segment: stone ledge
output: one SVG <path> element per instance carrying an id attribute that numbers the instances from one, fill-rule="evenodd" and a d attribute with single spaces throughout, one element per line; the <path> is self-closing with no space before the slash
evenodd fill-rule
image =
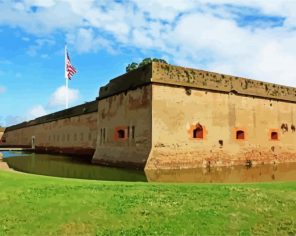
<path id="1" fill-rule="evenodd" d="M 280 85 L 259 81 L 233 76 L 206 71 L 176 66 L 169 65 L 160 63 L 153 63 L 153 71 L 152 82 L 156 82 L 165 84 L 176 85 L 192 88 L 198 88 L 206 90 L 218 91 L 230 93 L 235 93 L 244 95 L 260 97 L 270 99 L 283 100 L 285 101 L 296 102 L 296 88 Z"/>
<path id="2" fill-rule="evenodd" d="M 206 71 L 160 63 L 158 62 L 152 62 L 152 63 L 144 66 L 111 80 L 107 85 L 100 88 L 98 100 L 106 98 L 145 85 L 152 83 L 158 83 L 179 86 L 190 88 L 197 88 L 205 90 L 214 91 L 260 97 L 268 99 L 281 100 L 291 102 L 296 102 L 296 88 L 259 81 L 228 75 Z"/>
<path id="3" fill-rule="evenodd" d="M 54 121 L 58 120 L 72 117 L 86 114 L 96 112 L 98 111 L 98 105 L 96 100 L 94 101 L 88 102 L 80 105 L 63 110 L 37 118 L 33 120 L 8 127 L 7 127 L 5 131 L 10 131 L 26 127 L 37 125 Z"/>

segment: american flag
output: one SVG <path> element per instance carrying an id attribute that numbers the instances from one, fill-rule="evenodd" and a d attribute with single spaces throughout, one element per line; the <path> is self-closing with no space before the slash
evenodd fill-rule
<path id="1" fill-rule="evenodd" d="M 65 65 L 66 63 L 65 68 L 65 74 L 66 78 L 69 78 L 67 79 L 71 80 L 71 77 L 77 72 L 76 70 L 71 64 L 70 58 L 68 52 L 66 48 L 66 54 Z"/>

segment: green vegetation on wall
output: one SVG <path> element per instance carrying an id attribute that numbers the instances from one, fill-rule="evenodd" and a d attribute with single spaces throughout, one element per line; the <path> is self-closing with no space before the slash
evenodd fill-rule
<path id="1" fill-rule="evenodd" d="M 142 60 L 143 61 L 138 64 L 138 63 L 133 62 L 126 67 L 126 72 L 129 72 L 136 69 L 141 67 L 152 62 L 158 62 L 166 64 L 168 64 L 165 60 L 156 58 L 146 58 Z"/>

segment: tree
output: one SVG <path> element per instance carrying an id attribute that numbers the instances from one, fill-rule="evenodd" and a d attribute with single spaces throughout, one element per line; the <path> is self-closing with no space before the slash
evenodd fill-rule
<path id="1" fill-rule="evenodd" d="M 158 62 L 166 64 L 168 64 L 165 60 L 156 58 L 155 59 L 154 57 L 153 62 Z"/>
<path id="2" fill-rule="evenodd" d="M 126 72 L 129 72 L 138 68 L 138 64 L 134 62 L 133 62 L 126 67 Z"/>
<path id="3" fill-rule="evenodd" d="M 144 58 L 140 64 L 139 64 L 138 68 L 148 64 L 152 62 L 152 59 L 150 58 L 145 58 L 145 60 Z"/>
<path id="4" fill-rule="evenodd" d="M 142 62 L 138 63 L 140 64 L 133 62 L 126 67 L 126 72 L 129 72 L 134 70 L 143 66 L 151 63 L 152 62 L 158 62 L 166 64 L 168 64 L 165 60 L 156 58 L 146 58 L 142 60 Z"/>

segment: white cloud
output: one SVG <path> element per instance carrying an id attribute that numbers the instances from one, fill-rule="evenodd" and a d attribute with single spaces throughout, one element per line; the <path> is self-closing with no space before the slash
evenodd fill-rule
<path id="1" fill-rule="evenodd" d="M 42 4 L 41 5 L 42 1 L 26 1 L 20 2 L 7 1 L 3 2 L 0 2 L 1 15 L 0 16 L 0 24 L 8 24 L 12 26 L 21 28 L 27 32 L 36 34 L 40 35 L 49 34 L 58 29 L 72 29 L 78 25 L 83 24 L 82 18 L 79 17 L 71 11 L 69 3 L 66 1 L 62 1 L 56 2 L 52 1 L 52 4 Z M 34 8 L 39 7 L 35 11 Z"/>
<path id="2" fill-rule="evenodd" d="M 81 28 L 77 30 L 77 32 L 67 34 L 67 42 L 71 44 L 76 46 L 77 51 L 81 53 L 90 52 L 95 52 L 101 49 L 103 49 L 107 50 L 112 53 L 114 52 L 113 48 L 112 47 L 111 42 L 101 37 L 97 36 L 95 36 L 94 31 L 91 29 L 87 29 Z"/>
<path id="3" fill-rule="evenodd" d="M 5 119 L 5 125 L 6 127 L 21 123 L 22 121 L 23 123 L 26 119 L 25 118 L 21 116 L 17 116 L 9 115 L 10 116 L 6 116 Z"/>
<path id="4" fill-rule="evenodd" d="M 29 42 L 30 40 L 30 38 L 26 37 L 22 37 L 21 39 L 26 42 Z"/>
<path id="5" fill-rule="evenodd" d="M 24 1 L 29 5 L 32 5 L 40 7 L 51 7 L 55 5 L 56 4 L 56 0 L 28 0 Z"/>
<path id="6" fill-rule="evenodd" d="M 126 47 L 139 49 L 146 53 L 156 52 L 163 57 L 169 58 L 171 63 L 253 78 L 292 86 L 296 86 L 296 78 L 294 71 L 294 67 L 296 60 L 296 48 L 295 44 L 296 36 L 296 1 L 286 0 L 272 0 L 268 1 L 258 0 L 205 0 L 201 1 L 189 0 L 151 0 L 147 2 L 142 0 L 118 1 L 102 1 L 86 0 L 82 2 L 78 0 L 26 0 L 22 2 L 0 2 L 0 24 L 8 25 L 21 28 L 26 32 L 36 35 L 40 38 L 46 38 L 39 35 L 50 36 L 59 31 L 67 35 L 67 41 L 81 53 L 95 52 L 102 49 L 112 52 L 118 48 Z M 238 19 L 247 13 L 251 15 L 255 14 L 260 23 L 248 20 L 248 27 L 243 27 L 238 24 Z M 36 42 L 27 52 L 33 56 L 37 54 L 39 49 L 49 45 L 41 42 Z M 264 13 L 268 20 L 280 16 L 284 21 L 277 27 L 273 27 L 269 22 L 264 22 Z M 52 98 L 50 104 L 64 103 L 58 99 Z"/>
<path id="7" fill-rule="evenodd" d="M 0 94 L 2 94 L 6 92 L 6 88 L 2 86 L 0 86 Z"/>
<path id="8" fill-rule="evenodd" d="M 66 86 L 60 86 L 60 87 L 55 90 L 55 91 L 51 96 L 49 100 L 48 106 L 52 108 L 56 107 L 60 107 L 65 106 L 66 102 L 66 97 L 67 91 Z M 79 90 L 75 89 L 69 89 L 68 87 L 68 100 L 69 104 L 74 102 L 77 101 L 80 95 L 79 94 Z"/>
<path id="9" fill-rule="evenodd" d="M 138 0 L 134 0 L 134 2 L 138 7 L 141 11 L 148 13 L 149 17 L 156 19 L 171 21 L 175 19 L 176 15 L 177 17 L 180 12 L 186 12 L 191 11 L 195 8 L 200 7 L 201 3 L 200 5 L 197 1 L 189 0 L 190 1 L 171 0 L 152 0 L 148 1 Z"/>
<path id="10" fill-rule="evenodd" d="M 55 45 L 55 41 L 51 39 L 43 38 L 38 38 L 40 39 L 35 40 L 34 44 L 31 44 L 28 49 L 27 52 L 28 55 L 33 57 L 39 54 L 37 53 L 44 47 L 53 47 L 51 46 Z M 42 58 L 42 55 L 41 56 Z"/>
<path id="11" fill-rule="evenodd" d="M 25 115 L 21 116 L 15 115 L 9 115 L 5 117 L 1 117 L 0 115 L 0 124 L 2 124 L 6 126 L 6 127 L 14 125 L 27 121 L 34 119 L 38 117 L 43 116 L 47 114 L 46 110 L 44 109 L 42 105 L 36 105 L 28 110 Z"/>
<path id="12" fill-rule="evenodd" d="M 29 120 L 34 119 L 38 117 L 46 115 L 47 113 L 43 106 L 41 105 L 37 105 L 28 110 L 27 115 L 27 119 Z"/>

